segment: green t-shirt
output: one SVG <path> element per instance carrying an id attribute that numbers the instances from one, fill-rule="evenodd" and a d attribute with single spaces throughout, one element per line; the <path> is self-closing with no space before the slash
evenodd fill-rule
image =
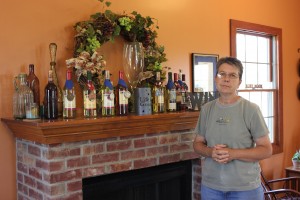
<path id="1" fill-rule="evenodd" d="M 233 104 L 224 106 L 222 105 L 216 100 L 206 103 L 201 109 L 200 116 L 195 131 L 206 139 L 207 142 L 207 146 L 212 147 L 217 144 L 224 144 L 233 149 L 237 148 L 242 149 L 247 148 L 251 148 L 255 146 L 255 140 L 260 137 L 267 135 L 269 132 L 259 107 L 255 104 L 241 97 L 238 101 Z M 238 160 L 234 160 L 226 164 L 220 164 L 211 158 L 204 158 L 202 168 L 202 184 L 214 189 L 224 191 L 236 191 L 251 190 L 257 188 L 261 184 L 260 177 L 260 167 L 258 162 L 247 162 Z"/>

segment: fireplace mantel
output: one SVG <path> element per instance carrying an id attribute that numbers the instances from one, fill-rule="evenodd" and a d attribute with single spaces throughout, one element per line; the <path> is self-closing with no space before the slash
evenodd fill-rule
<path id="1" fill-rule="evenodd" d="M 195 128 L 199 114 L 199 112 L 192 111 L 194 112 L 179 112 L 158 114 L 139 116 L 136 115 L 108 117 L 104 117 L 92 119 L 78 118 L 70 120 L 59 119 L 54 121 L 42 120 L 16 120 L 12 118 L 3 118 L 1 119 L 17 138 L 25 139 L 31 141 L 38 142 L 42 144 L 51 144 L 89 140 L 122 136 L 127 136 L 152 133 L 156 133 L 170 131 L 190 130 Z"/>

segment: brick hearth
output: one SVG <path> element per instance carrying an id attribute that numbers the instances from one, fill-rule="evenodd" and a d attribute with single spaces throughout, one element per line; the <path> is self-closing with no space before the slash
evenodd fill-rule
<path id="1" fill-rule="evenodd" d="M 193 199 L 196 200 L 200 199 L 199 190 L 201 177 L 200 172 L 200 160 L 197 155 L 193 152 L 192 142 L 194 137 L 193 131 L 176 131 L 153 134 L 146 134 L 131 136 L 120 136 L 111 138 L 90 140 L 75 142 L 69 142 L 58 144 L 43 144 L 18 138 L 16 139 L 17 159 L 17 187 L 19 200 L 28 199 L 50 200 L 59 199 L 82 200 L 82 178 L 131 170 L 186 160 L 193 160 Z"/>

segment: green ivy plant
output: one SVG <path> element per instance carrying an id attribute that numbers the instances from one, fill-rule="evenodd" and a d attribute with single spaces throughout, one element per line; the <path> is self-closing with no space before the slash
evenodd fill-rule
<path id="1" fill-rule="evenodd" d="M 118 36 L 122 36 L 126 41 L 131 42 L 137 41 L 142 43 L 145 51 L 145 56 L 144 60 L 146 68 L 145 70 L 154 72 L 159 71 L 162 73 L 162 78 L 165 78 L 165 73 L 162 66 L 163 62 L 167 61 L 164 46 L 158 45 L 155 40 L 157 38 L 157 34 L 156 30 L 158 29 L 157 20 L 148 16 L 145 17 L 135 11 L 129 14 L 124 13 L 122 14 L 117 14 L 108 9 L 107 9 L 111 4 L 111 2 L 103 0 L 98 0 L 105 10 L 91 15 L 89 20 L 77 22 L 74 26 L 76 32 L 75 39 L 75 44 L 74 57 L 78 57 L 81 52 L 86 51 L 91 55 L 106 42 L 115 40 L 113 39 Z"/>

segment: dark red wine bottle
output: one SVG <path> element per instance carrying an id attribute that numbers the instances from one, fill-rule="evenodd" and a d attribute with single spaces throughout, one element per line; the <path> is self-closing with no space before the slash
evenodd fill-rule
<path id="1" fill-rule="evenodd" d="M 57 119 L 58 117 L 58 93 L 57 88 L 53 81 L 53 71 L 51 70 L 49 70 L 48 78 L 48 82 L 45 88 L 44 105 L 44 114 L 46 119 Z"/>

